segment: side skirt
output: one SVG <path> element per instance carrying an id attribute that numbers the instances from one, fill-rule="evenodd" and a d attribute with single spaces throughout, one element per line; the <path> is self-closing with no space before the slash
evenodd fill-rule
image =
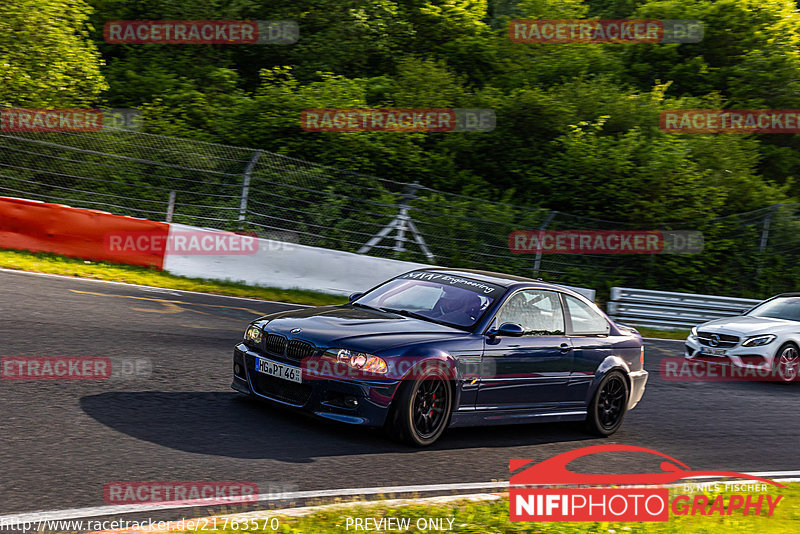
<path id="1" fill-rule="evenodd" d="M 553 422 L 582 421 L 586 419 L 587 409 L 568 409 L 548 412 L 534 413 L 528 411 L 506 410 L 480 410 L 471 409 L 455 411 L 452 415 L 449 427 L 498 425 L 521 424 Z"/>

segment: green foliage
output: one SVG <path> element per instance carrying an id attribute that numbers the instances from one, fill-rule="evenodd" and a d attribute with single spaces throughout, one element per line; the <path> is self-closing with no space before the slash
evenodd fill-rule
<path id="1" fill-rule="evenodd" d="M 544 259 L 542 270 L 562 279 L 590 285 L 633 282 L 653 288 L 759 292 L 800 282 L 792 246 L 767 256 L 781 241 L 772 238 L 764 254 L 759 247 L 760 226 L 772 205 L 796 203 L 800 170 L 800 134 L 666 134 L 657 127 L 662 110 L 681 108 L 794 108 L 800 85 L 800 17 L 794 3 L 778 0 L 385 0 L 211 0 L 200 3 L 189 0 L 22 0 L 0 4 L 0 104 L 39 106 L 107 105 L 142 109 L 146 132 L 264 150 L 399 182 L 419 181 L 425 187 L 473 197 L 442 197 L 425 189 L 412 211 L 418 225 L 439 238 L 436 253 L 441 263 L 531 273 L 531 259 L 511 255 L 503 242 L 511 228 L 537 228 L 549 209 L 562 213 L 552 224 L 585 227 L 663 227 L 700 230 L 707 235 L 707 251 L 695 257 L 637 258 L 614 264 L 610 259 Z M 148 205 L 125 213 L 148 217 L 163 212 L 165 197 L 177 181 L 194 207 L 182 215 L 230 221 L 236 200 L 214 201 L 217 189 L 233 192 L 252 152 L 210 163 L 199 154 L 177 150 L 157 153 L 165 162 L 201 172 L 156 165 L 147 146 L 124 145 L 123 154 L 137 162 L 98 168 L 81 182 L 80 164 L 52 159 L 68 148 L 43 145 L 33 154 L 18 140 L 9 142 L 0 164 L 18 166 L 8 186 L 58 198 L 54 175 L 60 171 L 62 187 L 90 187 L 111 199 L 145 190 Z M 399 186 L 378 179 L 308 168 L 298 161 L 296 169 L 259 163 L 253 171 L 254 182 L 269 185 L 252 197 L 264 206 L 289 197 L 300 206 L 320 205 L 313 217 L 297 217 L 280 224 L 268 216 L 258 220 L 267 228 L 298 231 L 324 245 L 351 250 L 395 214 Z M 102 40 L 105 21 L 134 19 L 297 20 L 301 38 L 295 45 L 109 45 Z M 299 117 L 304 109 L 353 107 L 492 108 L 498 120 L 490 133 L 313 133 L 302 130 Z M 692 44 L 513 43 L 508 37 L 509 20 L 529 18 L 571 19 L 590 18 L 700 19 L 705 23 L 705 39 Z M 794 213 L 776 211 L 775 234 L 791 241 Z M 31 170 L 42 157 L 58 162 L 48 174 Z M 370 208 L 359 213 L 344 199 L 362 196 Z M 735 223 L 730 214 L 754 212 Z M 444 225 L 435 218 L 443 213 L 453 217 Z"/>
<path id="2" fill-rule="evenodd" d="M 101 61 L 95 44 L 88 39 L 87 19 L 91 10 L 88 4 L 82 0 L 16 0 L 12 2 L 0 2 L 0 105 L 26 107 L 85 107 L 96 102 L 101 92 L 109 88 L 100 72 Z"/>

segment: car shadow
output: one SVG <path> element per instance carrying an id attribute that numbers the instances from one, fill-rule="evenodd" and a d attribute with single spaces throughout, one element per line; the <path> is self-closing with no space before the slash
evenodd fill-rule
<path id="1" fill-rule="evenodd" d="M 236 393 L 206 392 L 109 392 L 81 397 L 80 402 L 82 410 L 98 422 L 114 430 L 135 438 L 185 452 L 251 459 L 265 458 L 289 462 L 309 462 L 318 457 L 413 452 L 420 450 L 390 440 L 378 429 L 328 422 L 302 413 L 246 398 Z M 584 432 L 580 423 L 543 423 L 491 427 L 491 432 L 487 432 L 486 427 L 449 429 L 439 441 L 427 450 L 441 450 L 516 446 L 579 441 L 594 438 Z"/>

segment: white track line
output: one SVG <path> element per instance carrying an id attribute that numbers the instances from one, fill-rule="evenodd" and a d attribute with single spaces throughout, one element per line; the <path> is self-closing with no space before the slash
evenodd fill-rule
<path id="1" fill-rule="evenodd" d="M 12 273 L 66 279 L 74 282 L 80 281 L 110 284 L 139 289 L 146 291 L 159 290 L 170 291 L 194 295 L 206 296 L 240 300 L 264 303 L 279 304 L 298 307 L 312 307 L 314 306 L 284 302 L 274 301 L 259 299 L 215 294 L 195 291 L 167 288 L 113 281 L 102 280 L 46 273 L 19 270 L 0 267 L 0 272 Z"/>
<path id="2" fill-rule="evenodd" d="M 286 501 L 306 499 L 357 496 L 366 495 L 391 495 L 397 493 L 420 493 L 450 491 L 508 489 L 509 481 L 492 482 L 443 484 L 340 489 L 262 494 L 256 495 L 256 502 Z M 151 505 L 115 505 L 13 514 L 0 516 L 0 524 L 11 525 L 28 522 L 89 518 L 140 512 L 149 512 L 183 508 L 191 508 L 208 505 L 189 504 L 180 502 L 165 502 Z M 774 481 L 791 482 L 800 480 L 800 471 L 771 471 L 767 472 L 742 473 L 766 478 L 775 477 Z M 689 477 L 686 479 L 716 478 L 708 476 Z M 467 498 L 469 494 L 460 496 Z"/>

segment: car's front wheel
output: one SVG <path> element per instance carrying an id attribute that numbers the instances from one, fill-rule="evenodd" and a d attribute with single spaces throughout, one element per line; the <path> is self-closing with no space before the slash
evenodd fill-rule
<path id="1" fill-rule="evenodd" d="M 602 436 L 609 436 L 618 430 L 622 423 L 626 412 L 629 394 L 628 384 L 623 374 L 618 371 L 610 371 L 601 381 L 589 405 L 586 422 L 587 428 L 591 433 Z"/>
<path id="2" fill-rule="evenodd" d="M 395 439 L 414 446 L 427 446 L 432 444 L 441 436 L 448 424 L 453 404 L 453 391 L 450 383 L 440 371 L 432 370 L 426 372 L 416 380 L 404 382 L 392 404 L 392 414 L 387 422 L 387 429 L 390 435 Z"/>
<path id="3" fill-rule="evenodd" d="M 795 345 L 791 343 L 787 343 L 780 348 L 776 354 L 773 366 L 779 380 L 785 383 L 796 381 L 800 375 L 800 353 Z"/>

